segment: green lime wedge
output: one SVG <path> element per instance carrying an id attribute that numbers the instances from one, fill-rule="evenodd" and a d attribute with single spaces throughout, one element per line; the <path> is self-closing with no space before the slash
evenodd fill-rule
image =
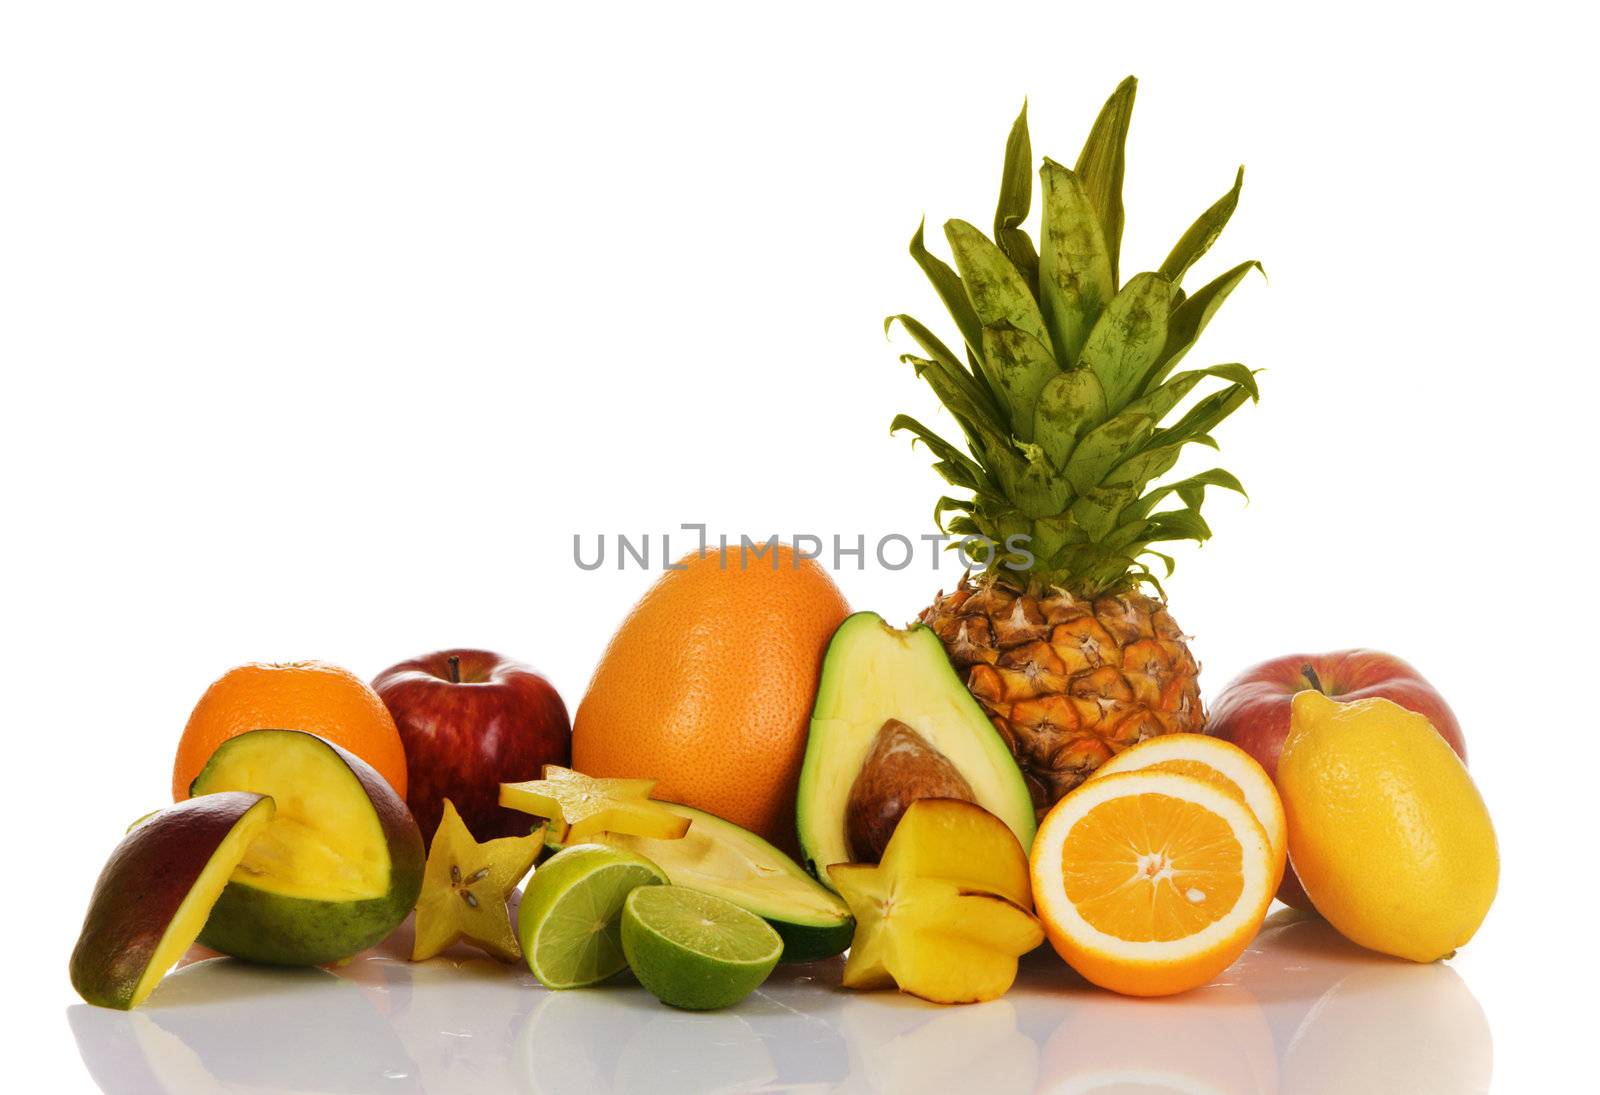
<path id="1" fill-rule="evenodd" d="M 518 935 L 528 966 L 537 979 L 549 989 L 565 989 L 594 984 L 622 970 L 627 965 L 620 939 L 620 924 L 625 900 L 636 888 L 661 886 L 667 882 L 666 875 L 649 860 L 629 852 L 593 844 L 577 844 L 564 849 L 535 870 L 526 887 L 518 915 Z"/>
<path id="2" fill-rule="evenodd" d="M 783 953 L 783 938 L 762 918 L 722 898 L 677 886 L 639 888 L 628 894 L 622 913 L 621 940 L 627 962 L 642 985 L 663 1002 L 683 1009 L 706 1010 L 729 1006 L 744 998 L 766 979 Z"/>

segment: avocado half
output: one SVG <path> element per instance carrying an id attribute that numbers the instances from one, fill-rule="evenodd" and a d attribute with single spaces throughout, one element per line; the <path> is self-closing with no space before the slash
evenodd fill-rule
<path id="1" fill-rule="evenodd" d="M 1031 796 L 1008 747 L 955 672 L 936 634 L 921 624 L 895 629 L 873 612 L 859 612 L 847 618 L 834 634 L 824 658 L 797 794 L 797 827 L 805 865 L 812 875 L 831 887 L 826 867 L 854 859 L 847 829 L 847 811 L 853 788 L 885 723 L 896 722 L 910 728 L 963 778 L 974 802 L 1005 822 L 1025 849 L 1031 847 L 1036 825 Z"/>
<path id="2" fill-rule="evenodd" d="M 719 896 L 765 919 L 785 942 L 781 962 L 808 961 L 840 954 L 851 944 L 855 922 L 845 902 L 806 873 L 792 858 L 758 835 L 718 816 L 680 804 L 662 801 L 660 805 L 691 822 L 685 835 L 671 840 L 605 832 L 588 839 L 627 850 L 647 858 L 665 872 L 672 884 Z"/>

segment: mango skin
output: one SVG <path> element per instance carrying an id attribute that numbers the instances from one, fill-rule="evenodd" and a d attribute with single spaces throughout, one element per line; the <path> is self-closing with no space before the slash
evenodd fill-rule
<path id="1" fill-rule="evenodd" d="M 1344 936 L 1368 949 L 1424 963 L 1447 957 L 1470 940 L 1486 916 L 1498 889 L 1499 861 L 1496 838 L 1486 805 L 1461 760 L 1425 717 L 1379 697 L 1342 704 L 1311 690 L 1293 699 L 1290 731 L 1275 775 L 1286 815 L 1290 859 L 1317 911 Z"/>
<path id="2" fill-rule="evenodd" d="M 378 820 L 390 854 L 390 884 L 384 896 L 358 901 L 324 901 L 274 894 L 235 880 L 228 883 L 198 939 L 203 945 L 241 959 L 268 965 L 299 966 L 319 965 L 344 960 L 385 939 L 412 911 L 420 894 L 425 858 L 421 833 L 408 808 L 384 777 L 355 755 L 325 739 L 315 738 L 331 753 L 330 761 L 343 763 L 358 780 Z M 225 741 L 191 785 L 191 795 L 204 794 L 209 775 L 231 744 Z M 300 734 L 296 731 L 258 730 L 249 733 Z"/>
<path id="3" fill-rule="evenodd" d="M 137 821 L 110 855 L 95 886 L 82 929 L 69 962 L 69 976 L 74 987 L 89 1004 L 126 1010 L 137 1004 L 136 992 L 169 926 L 207 865 L 240 820 L 266 797 L 255 793 L 226 792 L 184 801 Z"/>

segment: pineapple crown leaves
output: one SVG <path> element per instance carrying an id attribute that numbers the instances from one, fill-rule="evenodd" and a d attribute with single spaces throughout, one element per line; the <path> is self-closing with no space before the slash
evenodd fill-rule
<path id="1" fill-rule="evenodd" d="M 1033 158 L 1024 105 L 1008 136 L 992 238 L 964 220 L 950 220 L 944 230 L 954 266 L 930 253 L 920 224 L 909 250 L 956 324 L 959 353 L 909 314 L 886 319 L 886 335 L 898 323 L 921 352 L 901 355 L 956 420 L 966 446 L 954 445 L 906 414 L 894 417 L 890 432 L 908 431 L 934 454 L 936 471 L 971 498 L 941 496 L 934 508 L 935 523 L 952 536 L 983 536 L 999 546 L 995 573 L 1025 580 L 1003 547 L 1010 536 L 1024 535 L 1034 562 L 1024 573 L 1030 590 L 1058 587 L 1086 597 L 1145 583 L 1161 587 L 1143 558 L 1159 560 L 1170 575 L 1174 561 L 1151 545 L 1176 540 L 1205 541 L 1212 534 L 1200 511 L 1209 486 L 1245 493 L 1237 478 L 1220 467 L 1156 486 L 1191 443 L 1217 448 L 1211 431 L 1258 390 L 1253 371 L 1238 363 L 1177 369 L 1222 304 L 1259 263 L 1237 264 L 1189 295 L 1182 278 L 1216 241 L 1237 206 L 1244 174 L 1186 230 L 1158 269 L 1119 279 L 1125 146 L 1137 82 L 1129 76 L 1107 100 L 1072 168 L 1044 157 L 1038 173 L 1042 213 L 1038 247 L 1024 227 L 1033 203 Z M 1192 394 L 1197 396 L 1176 421 L 1167 421 Z M 1209 380 L 1223 385 L 1201 395 L 1196 390 Z"/>

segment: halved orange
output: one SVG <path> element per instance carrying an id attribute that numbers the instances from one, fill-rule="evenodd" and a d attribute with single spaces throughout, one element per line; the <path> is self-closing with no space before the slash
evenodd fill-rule
<path id="1" fill-rule="evenodd" d="M 1213 784 L 1243 800 L 1266 831 L 1275 856 L 1280 877 L 1286 860 L 1287 830 L 1284 810 L 1272 778 L 1252 756 L 1236 745 L 1218 738 L 1196 733 L 1175 733 L 1147 739 L 1121 752 L 1099 767 L 1091 777 L 1140 770 L 1168 771 L 1190 776 Z"/>
<path id="2" fill-rule="evenodd" d="M 1056 952 L 1089 981 L 1119 993 L 1142 996 L 1170 995 L 1207 983 L 1240 956 L 1263 922 L 1277 885 L 1277 860 L 1265 830 L 1242 799 L 1209 782 L 1175 772 L 1139 770 L 1090 779 L 1057 803 L 1041 823 L 1029 860 L 1036 911 Z"/>

